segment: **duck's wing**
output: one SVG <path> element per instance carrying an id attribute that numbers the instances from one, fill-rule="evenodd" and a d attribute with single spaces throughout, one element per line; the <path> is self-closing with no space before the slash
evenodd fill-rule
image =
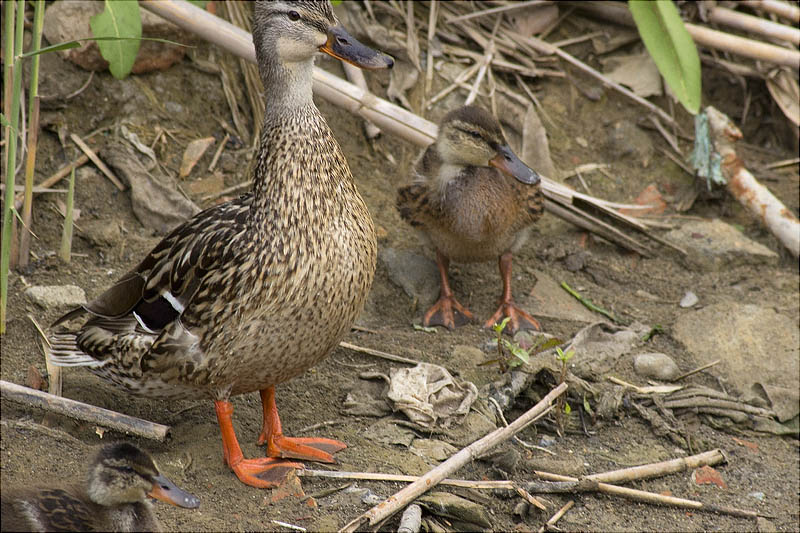
<path id="1" fill-rule="evenodd" d="M 190 338 L 180 339 L 175 327 L 181 317 L 191 305 L 194 296 L 210 273 L 225 267 L 235 255 L 237 246 L 245 229 L 252 199 L 250 194 L 203 211 L 165 237 L 136 268 L 128 273 L 109 289 L 87 305 L 69 312 L 56 321 L 55 325 L 87 313 L 90 317 L 79 332 L 58 333 L 51 336 L 51 352 L 57 365 L 97 365 L 112 358 L 121 357 L 136 359 L 142 355 L 168 330 L 172 349 L 179 351 L 181 342 L 192 342 Z"/>
<path id="2" fill-rule="evenodd" d="M 417 229 L 421 229 L 431 224 L 441 215 L 439 206 L 438 195 L 433 177 L 437 175 L 441 166 L 441 161 L 433 147 L 428 147 L 421 155 L 415 164 L 410 184 L 397 188 L 396 207 L 402 219 Z"/>
<path id="3" fill-rule="evenodd" d="M 25 492 L 18 495 L 12 494 L 4 499 L 4 511 L 3 522 L 9 521 L 9 531 L 17 529 L 27 531 L 51 531 L 56 532 L 79 531 L 87 531 L 92 529 L 94 525 L 94 514 L 90 508 L 85 502 L 63 489 L 39 489 Z M 3 531 L 7 529 L 4 522 Z"/>

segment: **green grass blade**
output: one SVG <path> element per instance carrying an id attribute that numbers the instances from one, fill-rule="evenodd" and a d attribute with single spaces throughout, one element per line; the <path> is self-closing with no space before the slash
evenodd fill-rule
<path id="1" fill-rule="evenodd" d="M 701 72 L 699 56 L 695 44 L 685 27 L 676 7 L 671 0 L 630 0 L 628 4 L 642 40 L 664 79 L 686 110 L 695 115 L 699 110 L 701 102 Z"/>
<path id="2" fill-rule="evenodd" d="M 90 21 L 90 26 L 95 37 L 113 37 L 117 39 L 105 40 L 98 39 L 98 46 L 102 55 L 109 63 L 109 69 L 113 76 L 119 79 L 126 77 L 130 72 L 135 61 L 139 48 L 142 31 L 138 2 L 119 0 L 105 0 L 105 6 L 104 11 L 92 17 Z M 129 40 L 121 38 L 134 38 Z"/>

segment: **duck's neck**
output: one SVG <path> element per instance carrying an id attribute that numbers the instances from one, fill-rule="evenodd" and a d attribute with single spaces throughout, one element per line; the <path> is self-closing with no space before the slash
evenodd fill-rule
<path id="1" fill-rule="evenodd" d="M 295 110 L 314 105 L 312 96 L 313 76 L 313 57 L 306 61 L 283 64 L 268 60 L 264 61 L 260 66 L 260 71 L 265 93 L 265 121 L 274 120 L 285 114 L 291 115 Z"/>

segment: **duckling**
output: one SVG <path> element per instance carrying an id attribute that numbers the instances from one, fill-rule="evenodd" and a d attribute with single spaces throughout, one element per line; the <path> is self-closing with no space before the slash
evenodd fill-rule
<path id="1" fill-rule="evenodd" d="M 51 337 L 53 361 L 63 366 L 81 366 L 139 396 L 169 400 L 198 397 L 212 399 L 221 431 L 224 460 L 242 482 L 260 488 L 272 487 L 284 479 L 289 470 L 303 466 L 283 459 L 335 462 L 331 454 L 346 447 L 343 442 L 321 438 L 292 438 L 284 435 L 275 400 L 275 387 L 320 362 L 340 341 L 364 307 L 376 266 L 376 239 L 370 213 L 357 190 L 347 161 L 312 98 L 313 58 L 318 50 L 366 69 L 390 68 L 392 59 L 361 44 L 342 28 L 328 1 L 258 1 L 254 8 L 253 37 L 260 74 L 265 90 L 265 114 L 250 194 L 203 211 L 171 232 L 132 271 L 87 306 L 68 312 L 55 325 L 88 314 L 88 320 L 78 329 L 55 332 Z M 231 396 L 257 391 L 261 394 L 263 421 L 258 443 L 267 445 L 267 457 L 245 459 L 233 429 Z"/>
<path id="2" fill-rule="evenodd" d="M 4 487 L 1 498 L 2 516 L 2 531 L 161 531 L 160 525 L 152 510 L 148 496 L 185 508 L 197 508 L 200 501 L 194 496 L 182 490 L 160 473 L 150 455 L 129 443 L 122 442 L 103 446 L 91 462 L 86 483 L 66 486 L 19 489 Z"/>
<path id="3" fill-rule="evenodd" d="M 538 321 L 514 303 L 511 290 L 512 254 L 526 242 L 531 227 L 543 214 L 543 197 L 539 186 L 540 176 L 521 161 L 508 146 L 498 123 L 491 114 L 476 106 L 465 106 L 450 112 L 443 118 L 436 141 L 426 149 L 416 163 L 410 184 L 399 188 L 397 194 L 397 207 L 402 218 L 417 230 L 425 243 L 435 249 L 441 284 L 439 299 L 423 316 L 424 326 L 439 325 L 452 329 L 473 320 L 473 314 L 456 300 L 448 281 L 448 268 L 451 260 L 462 262 L 480 262 L 498 258 L 503 287 L 499 308 L 483 325 L 489 327 L 507 317 L 511 320 L 506 329 L 512 334 L 520 329 L 541 329 Z"/>

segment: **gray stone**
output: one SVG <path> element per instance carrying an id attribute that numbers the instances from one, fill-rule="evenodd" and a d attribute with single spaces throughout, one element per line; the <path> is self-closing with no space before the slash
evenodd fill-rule
<path id="1" fill-rule="evenodd" d="M 691 221 L 678 228 L 667 233 L 665 238 L 685 249 L 689 254 L 683 259 L 689 266 L 698 270 L 717 271 L 734 266 L 749 265 L 777 264 L 779 258 L 778 254 L 766 247 L 749 239 L 733 227 L 716 218 L 711 221 Z"/>
<path id="2" fill-rule="evenodd" d="M 690 308 L 694 306 L 699 302 L 699 298 L 691 291 L 687 291 L 683 298 L 681 300 L 679 304 L 681 308 Z"/>
<path id="3" fill-rule="evenodd" d="M 450 444 L 436 439 L 427 439 L 417 438 L 411 444 L 409 451 L 429 460 L 439 462 L 446 460 L 451 456 L 459 451 L 458 449 Z"/>
<path id="4" fill-rule="evenodd" d="M 649 135 L 645 135 L 633 122 L 626 120 L 621 120 L 613 123 L 609 126 L 606 147 L 614 158 L 621 158 L 630 157 L 640 162 L 643 167 L 647 167 L 652 159 L 654 148 Z"/>
<path id="5" fill-rule="evenodd" d="M 25 295 L 38 305 L 46 309 L 50 309 L 68 307 L 75 307 L 87 303 L 85 292 L 82 288 L 72 285 L 65 285 L 63 286 L 31 286 L 25 290 Z"/>
<path id="6" fill-rule="evenodd" d="M 700 310 L 687 312 L 678 318 L 673 329 L 673 337 L 683 344 L 694 357 L 698 366 L 720 359 L 721 363 L 712 370 L 721 374 L 741 393 L 748 393 L 757 385 L 767 390 L 796 391 L 792 402 L 796 416 L 798 409 L 797 392 L 800 388 L 800 335 L 795 321 L 770 309 L 750 304 L 723 303 L 711 305 Z"/>
<path id="7" fill-rule="evenodd" d="M 121 229 L 118 222 L 114 220 L 93 219 L 80 222 L 82 231 L 80 235 L 84 237 L 96 247 L 105 248 L 115 248 L 122 238 Z"/>
<path id="8" fill-rule="evenodd" d="M 537 281 L 527 300 L 524 304 L 524 308 L 533 315 L 579 322 L 592 323 L 602 319 L 602 315 L 595 315 L 564 290 L 551 276 L 537 269 L 534 273 Z"/>
<path id="9" fill-rule="evenodd" d="M 661 353 L 643 353 L 634 357 L 634 369 L 637 374 L 642 377 L 656 379 L 662 381 L 671 381 L 680 375 L 680 371 L 677 365 L 672 358 L 665 354 Z"/>
<path id="10" fill-rule="evenodd" d="M 437 300 L 439 289 L 438 270 L 435 262 L 421 255 L 409 251 L 392 248 L 385 248 L 380 251 L 380 258 L 387 270 L 390 279 L 404 290 L 409 297 L 418 299 L 420 308 L 427 309 Z"/>
<path id="11" fill-rule="evenodd" d="M 480 526 L 484 528 L 491 528 L 492 525 L 489 519 L 488 514 L 484 507 L 459 496 L 445 492 L 432 491 L 417 498 L 417 503 L 423 506 L 431 513 L 448 518 L 452 518 Z"/>

